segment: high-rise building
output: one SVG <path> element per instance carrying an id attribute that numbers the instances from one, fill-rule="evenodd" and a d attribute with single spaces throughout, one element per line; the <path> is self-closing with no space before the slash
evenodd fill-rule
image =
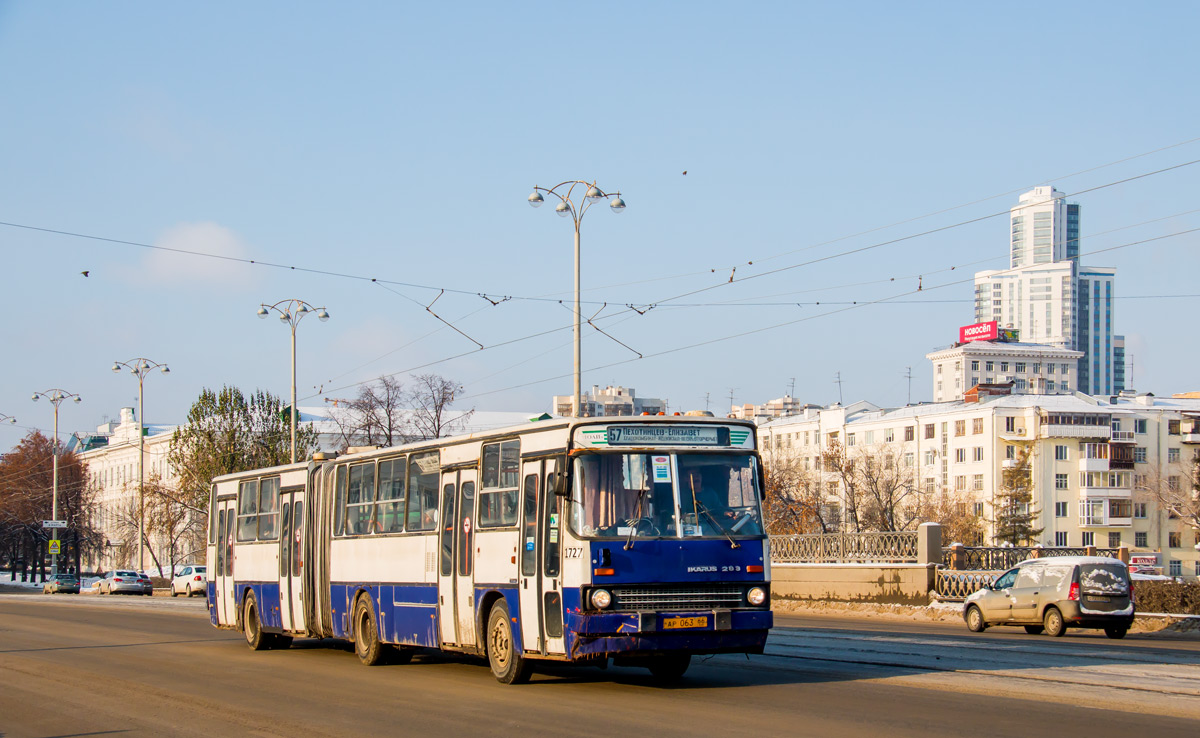
<path id="1" fill-rule="evenodd" d="M 1078 363 L 1077 390 L 1090 394 L 1118 394 L 1124 387 L 1124 337 L 1113 334 L 1115 285 L 1115 268 L 1080 266 L 1079 261 L 1080 227 L 1080 205 L 1066 203 L 1062 193 L 1047 185 L 1023 194 L 1010 215 L 1010 269 L 982 271 L 975 274 L 975 322 L 997 321 L 1000 326 L 1017 329 L 1021 340 L 1084 352 Z"/>

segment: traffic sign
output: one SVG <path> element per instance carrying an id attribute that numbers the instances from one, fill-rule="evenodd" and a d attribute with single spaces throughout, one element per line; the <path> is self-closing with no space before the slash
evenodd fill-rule
<path id="1" fill-rule="evenodd" d="M 63 529 L 67 528 L 67 521 L 48 520 L 44 520 L 42 527 L 48 529 Z"/>
<path id="2" fill-rule="evenodd" d="M 53 555 L 57 555 L 61 553 L 60 545 L 60 541 L 56 540 L 49 540 L 49 553 Z"/>

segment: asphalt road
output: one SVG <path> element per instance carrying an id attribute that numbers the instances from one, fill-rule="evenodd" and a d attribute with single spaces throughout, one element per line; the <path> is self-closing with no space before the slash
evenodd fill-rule
<path id="1" fill-rule="evenodd" d="M 979 636 L 949 625 L 781 616 L 765 656 L 697 659 L 681 687 L 661 688 L 640 668 L 555 668 L 536 675 L 530 684 L 505 688 L 479 662 L 428 654 L 402 666 L 363 667 L 350 651 L 332 642 L 298 641 L 287 651 L 249 652 L 239 634 L 211 628 L 200 600 L 78 596 L 0 595 L 0 737 L 100 735 L 506 735 L 593 735 L 1008 736 L 1033 733 L 1099 736 L 1195 736 L 1200 733 L 1200 652 L 1197 642 L 1133 638 L 1118 643 L 1074 632 L 1058 640 L 994 628 Z"/>

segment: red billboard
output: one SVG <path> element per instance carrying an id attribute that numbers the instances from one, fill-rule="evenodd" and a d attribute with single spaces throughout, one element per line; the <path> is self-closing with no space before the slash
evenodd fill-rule
<path id="1" fill-rule="evenodd" d="M 967 326 L 960 327 L 960 335 L 959 342 L 964 343 L 974 341 L 985 341 L 996 340 L 998 337 L 998 324 L 996 320 Z"/>

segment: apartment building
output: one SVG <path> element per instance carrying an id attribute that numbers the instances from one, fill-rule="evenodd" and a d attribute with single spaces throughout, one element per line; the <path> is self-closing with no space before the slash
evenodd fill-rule
<path id="1" fill-rule="evenodd" d="M 1200 399 L 1133 395 L 1104 399 L 1081 395 L 980 395 L 975 401 L 960 400 L 885 410 L 866 402 L 807 409 L 795 416 L 769 421 L 759 427 L 760 442 L 766 463 L 789 462 L 818 477 L 832 508 L 846 505 L 838 478 L 823 467 L 822 454 L 835 440 L 851 458 L 882 454 L 890 457 L 907 474 L 907 482 L 922 495 L 952 494 L 983 522 L 983 540 L 962 543 L 990 543 L 1003 471 L 1016 465 L 1028 453 L 1036 527 L 1043 529 L 1039 542 L 1048 546 L 1130 547 L 1134 552 L 1157 555 L 1163 573 L 1194 578 L 1200 575 L 1200 535 L 1183 520 L 1171 517 L 1158 501 L 1156 490 L 1191 485 L 1200 441 Z"/>

